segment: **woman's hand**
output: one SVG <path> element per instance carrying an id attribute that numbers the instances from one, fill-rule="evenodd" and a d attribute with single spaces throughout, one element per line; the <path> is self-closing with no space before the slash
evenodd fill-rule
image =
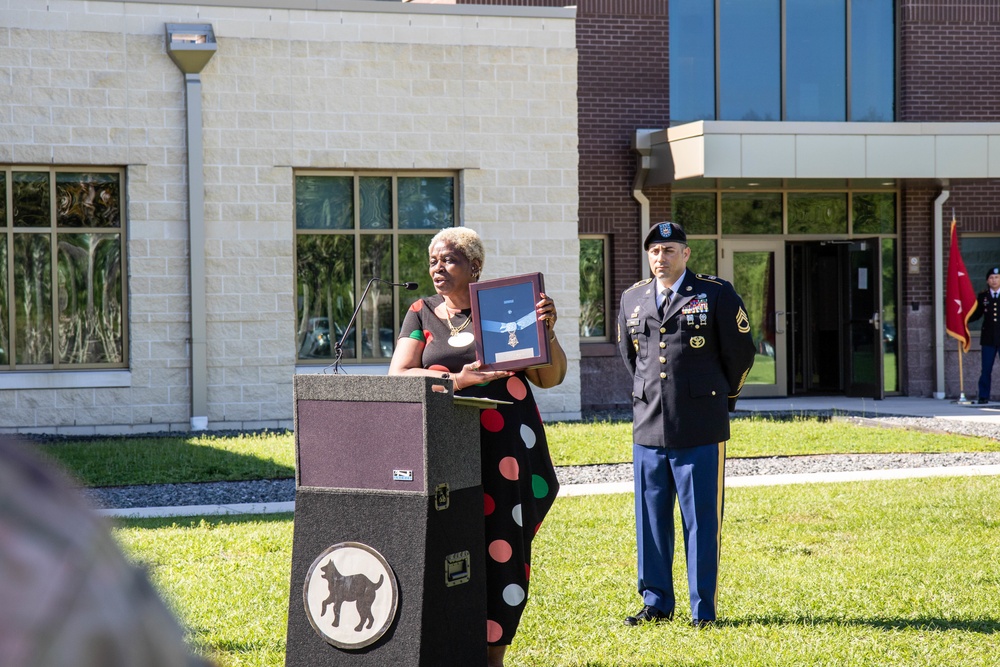
<path id="1" fill-rule="evenodd" d="M 547 336 L 551 341 L 554 336 L 554 329 L 557 319 L 556 308 L 553 300 L 544 293 L 540 293 L 541 300 L 536 305 L 536 312 L 538 316 L 538 320 L 545 323 Z"/>
<path id="2" fill-rule="evenodd" d="M 463 366 L 462 370 L 457 374 L 453 374 L 453 378 L 455 385 L 455 390 L 463 389 L 474 385 L 487 383 L 495 380 L 509 377 L 513 375 L 513 372 L 496 370 L 480 371 L 481 363 L 477 360 Z"/>
<path id="3" fill-rule="evenodd" d="M 557 318 L 555 303 L 544 293 L 540 293 L 541 299 L 536 305 L 537 320 L 544 322 L 549 343 L 550 353 L 550 364 L 546 366 L 528 369 L 525 372 L 528 379 L 534 384 L 543 388 L 549 388 L 560 384 L 565 377 L 568 365 L 565 353 L 558 341 L 554 329 Z"/>

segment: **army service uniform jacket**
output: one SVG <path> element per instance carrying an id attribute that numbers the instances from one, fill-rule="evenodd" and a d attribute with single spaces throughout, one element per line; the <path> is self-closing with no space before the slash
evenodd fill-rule
<path id="1" fill-rule="evenodd" d="M 661 320 L 656 307 L 656 285 L 653 279 L 642 280 L 623 292 L 617 326 L 617 345 L 633 380 L 632 391 L 634 419 L 633 430 L 634 443 L 647 446 L 676 448 L 699 446 L 727 441 L 730 435 L 729 416 L 753 362 L 755 349 L 744 304 L 730 283 L 714 276 L 697 274 L 687 270 L 680 285 L 680 293 L 673 297 Z"/>
<path id="2" fill-rule="evenodd" d="M 975 321 L 982 317 L 983 321 L 981 332 L 980 344 L 987 346 L 1000 346 L 1000 298 L 993 298 L 989 289 L 978 293 L 978 307 L 969 318 L 970 322 Z"/>

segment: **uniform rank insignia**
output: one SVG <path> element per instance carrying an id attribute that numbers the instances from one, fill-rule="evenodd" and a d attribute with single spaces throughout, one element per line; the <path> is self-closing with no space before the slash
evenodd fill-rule
<path id="1" fill-rule="evenodd" d="M 703 347 L 705 344 L 705 338 L 701 336 L 695 336 L 690 339 L 690 347 L 697 349 Z"/>
<path id="2" fill-rule="evenodd" d="M 748 316 L 745 310 L 741 307 L 738 312 L 736 318 L 737 326 L 739 333 L 749 333 L 751 328 Z"/>

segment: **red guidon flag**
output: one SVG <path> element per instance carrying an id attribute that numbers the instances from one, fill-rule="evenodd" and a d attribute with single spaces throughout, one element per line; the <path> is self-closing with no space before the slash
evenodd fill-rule
<path id="1" fill-rule="evenodd" d="M 977 296 L 974 290 L 961 256 L 956 228 L 956 221 L 953 216 L 951 224 L 951 233 L 949 257 L 946 285 L 946 301 L 945 305 L 946 325 L 946 330 L 949 335 L 961 341 L 963 352 L 967 352 L 971 341 L 968 325 L 968 320 L 977 307 Z"/>

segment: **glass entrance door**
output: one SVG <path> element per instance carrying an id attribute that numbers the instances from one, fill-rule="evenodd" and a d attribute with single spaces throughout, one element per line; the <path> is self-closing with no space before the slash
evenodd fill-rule
<path id="1" fill-rule="evenodd" d="M 722 240 L 720 248 L 720 276 L 731 281 L 746 305 L 756 352 L 754 364 L 745 382 L 741 397 L 774 397 L 787 395 L 787 361 L 785 287 L 785 264 L 784 240 Z"/>
<path id="2" fill-rule="evenodd" d="M 880 245 L 878 239 L 867 239 L 853 242 L 848 246 L 849 282 L 847 293 L 846 380 L 846 395 L 882 399 L 884 395 L 882 378 L 883 372 L 881 305 L 882 274 Z"/>

